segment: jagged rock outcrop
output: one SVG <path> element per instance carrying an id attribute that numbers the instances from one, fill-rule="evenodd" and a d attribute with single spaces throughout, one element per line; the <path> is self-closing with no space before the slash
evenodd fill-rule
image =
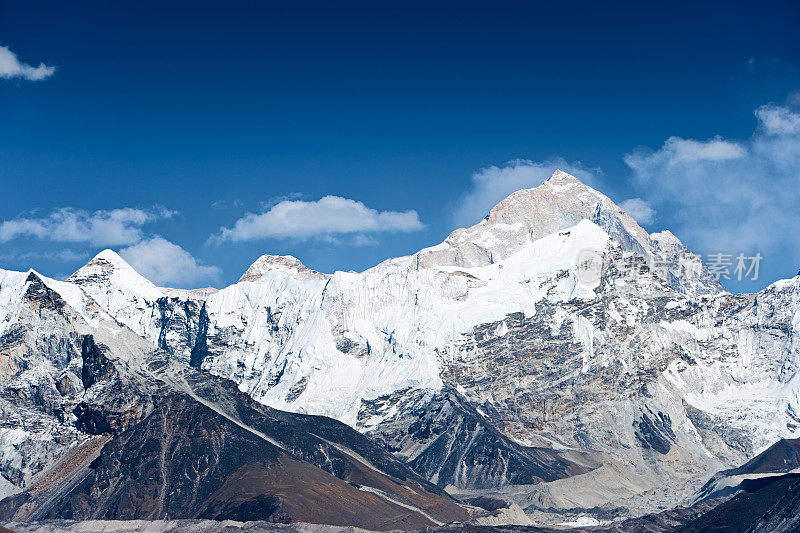
<path id="1" fill-rule="evenodd" d="M 360 423 L 368 422 L 371 417 L 382 417 L 387 412 L 393 413 L 365 434 L 385 443 L 389 450 L 408 463 L 414 470 L 438 485 L 474 489 L 488 489 L 511 485 L 529 485 L 585 473 L 597 465 L 585 456 L 583 464 L 564 458 L 551 448 L 523 446 L 503 434 L 480 410 L 450 386 L 440 392 L 404 390 L 363 404 Z"/>

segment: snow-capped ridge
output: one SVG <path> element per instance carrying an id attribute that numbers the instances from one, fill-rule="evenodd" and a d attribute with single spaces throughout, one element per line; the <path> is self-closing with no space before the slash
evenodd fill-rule
<path id="1" fill-rule="evenodd" d="M 362 398 L 368 400 L 409 387 L 435 390 L 442 385 L 437 351 L 455 350 L 461 337 L 482 324 L 497 323 L 518 312 L 528 317 L 540 304 L 595 299 L 598 280 L 588 282 L 576 274 L 579 255 L 589 250 L 597 256 L 623 252 L 655 257 L 662 251 L 649 235 L 608 198 L 567 173 L 558 172 L 537 188 L 517 191 L 496 205 L 487 219 L 469 228 L 457 230 L 443 243 L 410 256 L 391 259 L 360 273 L 338 272 L 330 276 L 311 270 L 293 256 L 263 255 L 252 264 L 236 284 L 203 298 L 153 286 L 112 251 L 102 252 L 70 278 L 112 316 L 159 347 L 167 347 L 171 355 L 238 382 L 243 391 L 273 407 L 326 415 L 354 424 Z M 688 282 L 675 271 L 670 286 L 686 294 L 708 292 L 702 278 Z M 592 333 L 577 326 L 582 344 L 593 345 Z M 668 250 L 672 266 L 684 251 L 677 246 Z"/>
<path id="2" fill-rule="evenodd" d="M 327 275 L 313 270 L 303 265 L 301 261 L 295 257 L 290 255 L 284 255 L 280 256 L 276 255 L 264 254 L 257 259 L 247 270 L 237 282 L 251 282 L 259 279 L 268 272 L 273 271 L 280 271 L 302 279 L 323 279 L 328 277 Z"/>
<path id="3" fill-rule="evenodd" d="M 166 296 L 185 299 L 192 299 L 203 300 L 216 293 L 220 290 L 214 287 L 207 287 L 191 289 L 185 289 L 162 287 L 161 289 Z"/>
<path id="4" fill-rule="evenodd" d="M 641 254 L 651 261 L 662 260 L 658 255 L 667 248 L 675 261 L 690 252 L 668 231 L 650 235 L 609 198 L 567 172 L 558 169 L 539 187 L 517 190 L 494 206 L 487 217 L 472 227 L 456 229 L 441 244 L 426 248 L 411 256 L 389 259 L 369 270 L 385 268 L 388 264 L 403 267 L 413 262 L 418 268 L 465 267 L 485 266 L 507 259 L 535 241 L 556 233 L 566 231 L 583 220 L 588 220 L 598 225 L 626 250 Z M 114 251 L 105 249 L 67 280 L 83 286 L 87 284 L 113 286 L 126 292 L 132 291 L 150 300 L 155 300 L 164 296 L 203 300 L 218 291 L 211 289 L 182 290 L 157 287 L 137 272 Z M 294 256 L 264 254 L 254 261 L 236 283 L 259 281 L 270 272 L 296 279 L 328 280 L 332 276 L 310 269 Z M 701 280 L 676 285 L 679 291 L 717 293 L 723 290 L 707 273 L 702 273 Z"/>
<path id="5" fill-rule="evenodd" d="M 100 252 L 84 266 L 79 269 L 66 280 L 84 287 L 88 285 L 101 286 L 110 289 L 113 285 L 115 289 L 140 295 L 150 300 L 155 300 L 164 295 L 163 291 L 149 280 L 140 274 L 118 254 L 112 250 L 107 249 Z"/>
<path id="6" fill-rule="evenodd" d="M 0 269 L 0 335 L 3 334 L 14 317 L 16 309 L 16 304 L 23 293 L 25 289 L 26 280 L 32 270 L 27 272 L 23 272 Z"/>
<path id="7" fill-rule="evenodd" d="M 96 302 L 84 292 L 82 288 L 70 282 L 56 280 L 45 276 L 33 269 L 23 272 L 7 271 L 0 269 L 0 336 L 15 322 L 21 305 L 26 298 L 30 297 L 37 299 L 45 294 L 50 299 L 55 294 L 55 301 L 62 301 L 68 305 L 88 323 L 94 325 L 99 325 L 98 318 L 103 318 L 105 328 L 114 330 L 120 324 L 103 310 L 97 307 Z"/>
<path id="8" fill-rule="evenodd" d="M 657 273 L 675 289 L 686 294 L 716 294 L 725 291 L 702 265 L 694 272 L 687 273 L 682 266 L 692 255 L 675 237 L 652 238 L 640 225 L 609 198 L 568 173 L 558 170 L 546 181 L 538 187 L 516 191 L 494 206 L 487 217 L 472 227 L 456 229 L 441 244 L 422 250 L 414 256 L 419 267 L 430 268 L 454 267 L 471 268 L 503 262 L 539 240 L 558 233 L 566 233 L 584 219 L 602 228 L 625 252 L 631 252 L 644 257 L 649 264 L 666 265 Z M 402 262 L 405 258 L 400 258 L 395 262 Z"/>

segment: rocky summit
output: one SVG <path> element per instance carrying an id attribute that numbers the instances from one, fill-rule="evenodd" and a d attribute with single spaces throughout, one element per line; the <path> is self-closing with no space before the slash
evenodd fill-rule
<path id="1" fill-rule="evenodd" d="M 271 529 L 266 523 L 299 522 L 380 530 L 399 529 L 527 526 L 531 531 L 582 525 L 605 531 L 672 531 L 696 528 L 731 515 L 742 517 L 732 530 L 793 531 L 797 524 L 797 440 L 800 429 L 800 276 L 774 283 L 758 294 L 729 294 L 699 260 L 669 231 L 649 234 L 608 198 L 565 172 L 557 172 L 541 186 L 511 194 L 475 226 L 454 231 L 443 243 L 360 272 L 318 273 L 291 256 L 261 256 L 235 284 L 221 289 L 179 290 L 154 286 L 111 250 L 102 252 L 62 283 L 31 272 L 0 271 L 0 493 L 0 519 L 21 530 L 23 521 L 68 528 L 82 520 L 158 520 L 165 532 L 179 520 L 187 527 L 210 530 L 223 519 Z"/>

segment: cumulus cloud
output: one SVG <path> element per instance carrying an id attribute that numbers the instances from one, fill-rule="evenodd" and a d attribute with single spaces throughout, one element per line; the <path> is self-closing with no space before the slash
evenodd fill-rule
<path id="1" fill-rule="evenodd" d="M 0 46 L 0 78 L 9 79 L 17 78 L 32 81 L 38 81 L 43 80 L 51 76 L 55 71 L 55 67 L 45 65 L 41 63 L 36 67 L 20 62 L 15 53 L 5 46 Z"/>
<path id="2" fill-rule="evenodd" d="M 633 177 L 643 198 L 658 208 L 660 213 L 669 213 L 669 223 L 688 244 L 705 253 L 771 252 L 772 258 L 800 263 L 800 119 L 800 114 L 785 106 L 769 104 L 755 110 L 758 125 L 751 138 L 744 140 L 726 140 L 718 136 L 704 141 L 670 137 L 659 150 L 640 149 L 626 155 L 624 159 L 633 172 Z"/>
<path id="3" fill-rule="evenodd" d="M 770 104 L 758 108 L 755 112 L 765 133 L 769 135 L 796 135 L 800 130 L 800 114 L 794 113 L 785 107 Z"/>
<path id="4" fill-rule="evenodd" d="M 158 285 L 180 285 L 203 281 L 219 281 L 221 272 L 217 266 L 200 265 L 191 254 L 179 246 L 161 237 L 156 236 L 120 250 L 119 255 L 142 275 Z"/>
<path id="5" fill-rule="evenodd" d="M 658 158 L 665 164 L 674 166 L 688 163 L 703 162 L 726 161 L 735 160 L 746 156 L 746 151 L 744 147 L 735 142 L 727 141 L 718 136 L 705 141 L 699 141 L 677 137 L 669 137 L 660 150 L 651 156 Z"/>
<path id="6" fill-rule="evenodd" d="M 90 212 L 79 209 L 66 207 L 56 209 L 45 217 L 20 217 L 0 222 L 0 242 L 5 242 L 22 237 L 32 237 L 40 239 L 61 242 L 86 243 L 96 246 L 130 245 L 142 239 L 141 226 L 149 222 L 173 216 L 175 212 L 160 208 L 149 210 L 126 208 Z"/>
<path id="7" fill-rule="evenodd" d="M 283 200 L 270 207 L 264 212 L 259 214 L 249 213 L 235 222 L 232 228 L 222 228 L 216 236 L 212 237 L 212 241 L 244 241 L 263 238 L 294 239 L 330 238 L 342 234 L 360 234 L 382 232 L 410 232 L 425 228 L 415 211 L 378 211 L 368 207 L 359 201 L 335 196 L 326 196 L 317 201 Z"/>
<path id="8" fill-rule="evenodd" d="M 648 202 L 640 198 L 632 198 L 622 202 L 619 207 L 641 224 L 648 224 L 653 223 L 655 212 Z"/>
<path id="9" fill-rule="evenodd" d="M 460 226 L 470 226 L 481 220 L 496 204 L 515 191 L 538 186 L 551 176 L 554 171 L 560 169 L 575 176 L 590 186 L 596 183 L 602 172 L 598 169 L 588 168 L 579 162 L 571 163 L 559 158 L 541 162 L 523 159 L 511 161 L 503 166 L 489 166 L 472 174 L 472 187 L 458 202 L 453 214 L 454 222 Z"/>

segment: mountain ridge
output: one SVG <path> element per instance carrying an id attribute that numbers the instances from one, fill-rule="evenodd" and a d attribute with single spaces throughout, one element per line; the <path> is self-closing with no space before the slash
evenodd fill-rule
<path id="1" fill-rule="evenodd" d="M 679 244 L 679 240 L 667 229 L 650 235 L 631 217 L 606 196 L 581 182 L 577 177 L 557 169 L 543 184 L 537 187 L 517 190 L 493 207 L 485 219 L 470 227 L 456 229 L 440 244 L 424 248 L 418 252 L 409 256 L 388 259 L 362 272 L 366 272 L 383 264 L 436 252 L 445 246 L 457 246 L 465 241 L 480 240 L 486 238 L 479 234 L 492 226 L 524 224 L 535 240 L 555 232 L 567 229 L 582 219 L 598 218 L 600 212 L 611 212 L 620 219 L 620 224 L 640 244 L 652 235 L 656 235 Z M 334 275 L 315 271 L 307 267 L 298 259 L 290 255 L 281 256 L 265 254 L 255 260 L 240 277 L 239 281 L 258 279 L 264 272 L 273 269 L 310 275 L 328 277 Z M 70 277 L 81 278 L 80 272 L 94 263 L 110 264 L 135 273 L 144 285 L 152 285 L 113 250 L 107 249 L 102 251 Z M 181 290 L 192 291 L 209 289 L 179 289 L 159 288 L 163 290 Z M 542 211 L 536 207 L 546 207 Z M 554 226 L 549 221 L 558 222 Z"/>

